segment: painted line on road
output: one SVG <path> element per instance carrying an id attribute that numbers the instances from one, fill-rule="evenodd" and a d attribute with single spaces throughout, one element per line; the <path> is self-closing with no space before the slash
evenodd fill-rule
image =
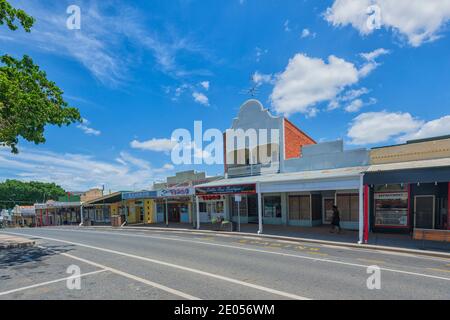
<path id="1" fill-rule="evenodd" d="M 334 260 L 327 258 L 316 258 L 299 255 L 280 252 L 261 250 L 263 249 L 247 248 L 240 246 L 236 246 L 190 240 L 183 238 L 179 239 L 175 239 L 171 237 L 162 237 L 142 235 L 127 234 L 116 232 L 101 231 L 101 234 L 106 234 L 123 236 L 128 237 L 142 237 L 152 239 L 175 241 L 186 243 L 193 243 L 211 246 L 227 248 L 238 250 L 283 256 L 290 257 L 318 262 L 323 262 L 367 269 L 371 265 L 365 265 L 341 261 Z M 426 274 L 407 271 L 383 267 L 379 270 L 396 273 L 441 280 L 450 281 L 450 278 L 443 277 Z M 98 234 L 98 232 L 94 231 L 66 230 L 58 230 L 64 232 L 66 231 L 84 233 Z M 56 229 L 51 231 L 57 231 Z"/>
<path id="2" fill-rule="evenodd" d="M 181 270 L 213 278 L 247 287 L 291 299 L 298 300 L 311 300 L 311 299 L 294 294 L 270 288 L 235 279 L 191 268 L 166 262 L 154 259 L 148 258 L 114 250 L 92 246 L 80 243 L 35 235 L 32 235 L 21 233 L 21 236 L 34 237 L 46 240 L 64 243 L 87 248 L 123 256 L 136 259 Z M 112 268 L 101 266 L 106 269 L 112 271 Z M 79 260 L 87 263 L 87 260 L 76 258 Z M 115 270 L 120 272 L 119 270 Z"/>
<path id="3" fill-rule="evenodd" d="M 67 277 L 54 280 L 40 283 L 28 286 L 15 289 L 3 292 L 0 292 L 0 296 L 8 295 L 14 293 L 27 290 L 36 288 L 60 282 L 66 281 L 70 279 L 76 278 L 72 275 Z M 85 277 L 96 274 L 102 273 L 108 271 L 105 269 L 101 269 L 103 270 L 99 270 L 79 275 L 80 278 Z"/>
<path id="4" fill-rule="evenodd" d="M 441 272 L 443 272 L 450 273 L 450 270 L 441 269 L 437 268 L 428 268 L 428 270 L 436 271 Z"/>
<path id="5" fill-rule="evenodd" d="M 166 286 L 148 280 L 119 270 L 114 268 L 103 265 L 98 263 L 69 254 L 65 253 L 61 253 L 61 255 L 94 266 L 98 267 L 110 272 L 124 277 L 153 287 L 169 293 L 183 298 L 189 300 L 201 300 L 201 299 L 175 289 L 170 288 Z M 48 250 L 52 250 L 44 247 L 40 247 Z"/>

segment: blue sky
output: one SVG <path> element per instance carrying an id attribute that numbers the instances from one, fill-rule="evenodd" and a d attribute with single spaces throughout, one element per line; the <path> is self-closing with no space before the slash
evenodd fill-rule
<path id="1" fill-rule="evenodd" d="M 259 88 L 258 99 L 275 114 L 283 114 L 319 142 L 343 138 L 348 148 L 369 147 L 401 142 L 410 139 L 450 134 L 450 47 L 448 27 L 450 5 L 447 0 L 424 1 L 420 0 L 339 0 L 333 1 L 269 0 L 233 0 L 213 1 L 199 0 L 138 1 L 14 0 L 12 4 L 25 10 L 38 20 L 31 34 L 0 28 L 0 54 L 30 55 L 64 91 L 67 102 L 79 108 L 86 123 L 65 128 L 47 127 L 47 144 L 36 146 L 21 140 L 19 155 L 11 155 L 7 149 L 0 149 L 0 181 L 7 178 L 54 181 L 71 190 L 81 190 L 105 184 L 107 189 L 143 189 L 177 171 L 187 169 L 205 170 L 209 175 L 222 174 L 222 166 L 173 167 L 167 150 L 168 140 L 176 128 L 193 129 L 194 121 L 201 120 L 205 128 L 217 128 L 223 131 L 229 128 L 241 104 L 249 97 L 240 93 L 254 84 Z M 68 5 L 78 5 L 81 10 L 81 30 L 69 30 L 66 26 Z M 381 14 L 378 29 L 368 29 L 367 19 L 374 16 L 366 11 L 374 4 Z"/>

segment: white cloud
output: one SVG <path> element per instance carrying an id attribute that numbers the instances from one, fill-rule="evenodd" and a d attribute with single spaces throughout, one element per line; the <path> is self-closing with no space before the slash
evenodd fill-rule
<path id="1" fill-rule="evenodd" d="M 420 129 L 413 133 L 407 134 L 402 137 L 398 140 L 403 142 L 408 140 L 412 140 L 428 138 L 432 137 L 450 135 L 450 114 L 441 118 L 424 123 L 420 128 Z"/>
<path id="2" fill-rule="evenodd" d="M 205 94 L 197 92 L 193 92 L 192 96 L 196 102 L 201 104 L 205 106 L 209 106 L 209 99 Z"/>
<path id="3" fill-rule="evenodd" d="M 289 20 L 286 20 L 284 24 L 284 28 L 285 32 L 290 32 L 291 30 L 289 26 L 290 22 Z"/>
<path id="4" fill-rule="evenodd" d="M 350 144 L 359 145 L 374 144 L 383 142 L 409 134 L 416 132 L 424 125 L 423 121 L 416 119 L 409 113 L 391 113 L 385 111 L 381 112 L 374 112 L 364 113 L 356 117 L 352 122 L 347 134 L 350 139 Z"/>
<path id="5" fill-rule="evenodd" d="M 380 65 L 376 60 L 379 57 L 390 53 L 390 51 L 383 48 L 380 48 L 368 53 L 361 53 L 360 55 L 364 60 L 365 58 L 366 62 L 361 68 L 359 72 L 361 77 L 366 77 Z"/>
<path id="6" fill-rule="evenodd" d="M 305 38 L 311 37 L 314 38 L 316 37 L 316 33 L 312 33 L 309 29 L 306 28 L 302 30 L 301 37 L 302 39 Z"/>
<path id="7" fill-rule="evenodd" d="M 82 119 L 82 124 L 81 122 L 78 126 L 77 124 L 77 128 L 81 129 L 85 134 L 90 135 L 99 136 L 101 133 L 101 131 L 89 127 L 90 123 L 87 119 Z"/>
<path id="8" fill-rule="evenodd" d="M 137 149 L 149 151 L 159 152 L 163 152 L 167 153 L 171 152 L 173 148 L 177 145 L 177 142 L 170 139 L 157 139 L 155 138 L 153 139 L 141 142 L 136 140 L 132 141 L 130 145 L 132 148 Z"/>
<path id="9" fill-rule="evenodd" d="M 273 75 L 271 74 L 262 74 L 257 71 L 253 74 L 252 79 L 252 81 L 257 85 L 259 86 L 266 83 L 272 83 L 273 81 Z"/>
<path id="10" fill-rule="evenodd" d="M 6 179 L 33 180 L 47 182 L 54 182 L 62 186 L 68 190 L 86 190 L 92 187 L 99 186 L 105 183 L 106 189 L 117 190 L 133 190 L 149 188 L 155 180 L 163 178 L 163 176 L 170 168 L 166 167 L 154 169 L 146 160 L 140 159 L 124 152 L 113 162 L 99 160 L 89 155 L 78 154 L 60 153 L 22 148 L 20 153 L 16 155 L 11 154 L 7 148 L 0 148 L 0 179 Z"/>
<path id="11" fill-rule="evenodd" d="M 408 42 L 411 46 L 418 47 L 424 43 L 433 41 L 441 37 L 441 33 L 450 19 L 450 1 L 446 0 L 343 0 L 335 0 L 332 6 L 328 8 L 324 15 L 326 20 L 335 26 L 342 26 L 351 25 L 364 35 L 371 34 L 375 29 L 370 27 L 368 21 L 370 12 L 368 8 L 374 5 L 380 9 L 381 16 L 380 25 L 386 29 L 390 29 L 406 38 Z"/>
<path id="12" fill-rule="evenodd" d="M 199 84 L 207 91 L 209 90 L 210 86 L 210 82 L 208 81 L 204 81 Z"/>
<path id="13" fill-rule="evenodd" d="M 278 75 L 275 80 L 275 86 L 271 95 L 272 104 L 276 111 L 288 115 L 296 112 L 313 115 L 317 112 L 316 104 L 321 102 L 333 100 L 345 88 L 358 82 L 360 76 L 357 67 L 351 63 L 332 55 L 328 59 L 328 63 L 318 58 L 311 58 L 303 54 L 296 54 L 289 62 L 284 72 Z"/>
<path id="14" fill-rule="evenodd" d="M 345 111 L 350 113 L 357 112 L 364 106 L 364 102 L 360 99 L 355 99 L 357 100 L 353 100 L 349 105 L 345 107 Z"/>

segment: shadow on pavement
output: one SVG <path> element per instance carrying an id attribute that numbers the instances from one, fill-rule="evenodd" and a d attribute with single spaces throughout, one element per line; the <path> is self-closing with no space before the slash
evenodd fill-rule
<path id="1" fill-rule="evenodd" d="M 0 269 L 4 268 L 21 266 L 27 264 L 34 262 L 41 262 L 45 259 L 49 257 L 65 253 L 72 250 L 74 246 L 72 245 L 62 245 L 58 246 L 57 245 L 53 246 L 49 246 L 46 248 L 33 247 L 12 249 L 0 250 Z"/>

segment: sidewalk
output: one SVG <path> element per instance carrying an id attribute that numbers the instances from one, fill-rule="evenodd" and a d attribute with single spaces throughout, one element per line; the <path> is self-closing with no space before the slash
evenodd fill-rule
<path id="1" fill-rule="evenodd" d="M 2 249 L 6 249 L 21 248 L 33 246 L 36 242 L 25 238 L 15 236 L 7 235 L 0 234 L 0 250 Z"/>
<path id="2" fill-rule="evenodd" d="M 330 227 L 326 226 L 314 227 L 300 227 L 282 226 L 264 225 L 264 234 L 260 237 L 268 237 L 278 239 L 321 243 L 384 250 L 390 250 L 398 252 L 405 252 L 429 254 L 434 253 L 442 253 L 450 258 L 450 243 L 413 240 L 410 235 L 392 234 L 370 233 L 369 238 L 369 243 L 366 245 L 358 245 L 358 231 L 343 230 L 341 234 L 330 233 Z M 170 223 L 168 229 L 164 223 L 162 224 L 128 226 L 124 228 L 160 229 L 197 231 L 192 224 Z M 245 236 L 257 236 L 258 225 L 248 224 L 241 225 L 241 233 L 235 233 Z M 209 224 L 201 225 L 200 231 L 211 232 L 215 231 L 213 226 Z M 222 228 L 224 232 L 229 233 L 230 226 Z"/>

